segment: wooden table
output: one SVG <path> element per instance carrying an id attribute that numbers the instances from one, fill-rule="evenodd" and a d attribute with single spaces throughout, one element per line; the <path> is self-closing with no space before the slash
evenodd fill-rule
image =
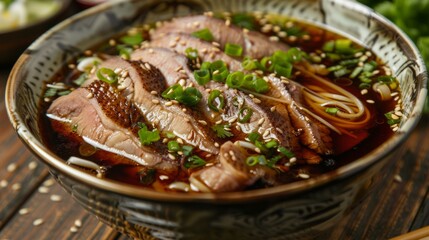
<path id="1" fill-rule="evenodd" d="M 2 69 L 0 73 L 0 239 L 111 239 L 131 239 L 105 225 L 88 213 L 79 205 L 50 177 L 47 167 L 34 157 L 25 147 L 18 138 L 10 124 L 6 112 L 4 100 L 4 92 L 8 70 Z M 346 216 L 335 230 L 328 234 L 329 239 L 387 239 L 429 225 L 429 197 L 428 193 L 429 177 L 429 116 L 425 116 L 406 143 L 405 151 L 394 161 L 389 169 L 388 177 L 367 197 Z"/>

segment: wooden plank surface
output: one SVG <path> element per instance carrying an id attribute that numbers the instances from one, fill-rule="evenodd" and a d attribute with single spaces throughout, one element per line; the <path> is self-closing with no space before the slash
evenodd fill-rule
<path id="1" fill-rule="evenodd" d="M 130 238 L 118 233 L 102 223 L 95 217 L 89 214 L 55 183 L 53 184 L 46 167 L 32 155 L 23 145 L 17 137 L 8 120 L 4 104 L 5 71 L 0 71 L 0 182 L 0 239 L 112 239 L 129 240 Z M 377 187 L 357 206 L 349 213 L 332 232 L 327 233 L 326 239 L 387 239 L 429 225 L 429 199 L 428 195 L 429 175 L 429 139 L 427 135 L 429 131 L 429 116 L 425 116 L 405 144 L 403 154 L 398 154 L 398 158 L 391 163 L 391 167 L 383 170 L 387 172 L 386 178 L 376 183 Z M 42 218 L 40 225 L 35 226 L 33 222 Z"/>

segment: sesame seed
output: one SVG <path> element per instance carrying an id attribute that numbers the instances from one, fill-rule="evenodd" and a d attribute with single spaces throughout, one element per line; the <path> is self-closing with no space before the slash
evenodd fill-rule
<path id="1" fill-rule="evenodd" d="M 220 146 L 219 143 L 216 142 L 214 143 L 215 147 L 219 147 Z"/>
<path id="2" fill-rule="evenodd" d="M 260 148 L 256 147 L 255 149 L 254 147 L 254 151 L 258 153 L 262 153 L 261 152 Z"/>
<path id="3" fill-rule="evenodd" d="M 297 40 L 297 37 L 295 36 L 290 36 L 288 37 L 289 41 L 292 41 L 293 42 Z"/>
<path id="4" fill-rule="evenodd" d="M 21 215 L 25 215 L 29 213 L 29 209 L 27 208 L 23 208 L 19 210 L 19 214 Z"/>
<path id="5" fill-rule="evenodd" d="M 397 182 L 402 182 L 402 177 L 399 175 L 397 173 L 394 177 L 394 180 Z"/>
<path id="6" fill-rule="evenodd" d="M 167 143 L 169 140 L 166 138 L 164 138 L 162 142 L 163 143 Z"/>
<path id="7" fill-rule="evenodd" d="M 278 34 L 278 38 L 279 37 L 283 38 L 287 36 L 287 33 L 285 31 L 282 31 L 278 32 L 277 36 Z"/>
<path id="8" fill-rule="evenodd" d="M 212 74 L 214 75 L 219 74 L 219 70 L 215 70 L 215 72 L 214 70 Z"/>
<path id="9" fill-rule="evenodd" d="M 289 159 L 290 164 L 291 163 L 295 163 L 297 161 L 296 157 L 293 157 Z"/>
<path id="10" fill-rule="evenodd" d="M 74 64 L 70 64 L 68 65 L 69 69 L 75 69 L 76 67 L 76 65 Z"/>
<path id="11" fill-rule="evenodd" d="M 153 95 L 157 95 L 159 93 L 156 91 L 151 91 L 150 93 Z"/>
<path id="12" fill-rule="evenodd" d="M 168 100 L 165 104 L 165 106 L 172 106 L 173 104 L 173 102 L 169 101 Z"/>
<path id="13" fill-rule="evenodd" d="M 266 119 L 262 118 L 258 121 L 258 125 L 262 125 L 265 120 Z"/>
<path id="14" fill-rule="evenodd" d="M 398 111 L 395 111 L 395 115 L 399 116 L 399 117 L 403 116 L 402 112 Z"/>
<path id="15" fill-rule="evenodd" d="M 276 110 L 276 106 L 274 106 L 270 108 L 270 111 L 273 112 Z"/>
<path id="16" fill-rule="evenodd" d="M 192 130 L 187 136 L 187 140 L 188 140 L 192 139 L 193 135 L 193 134 Z"/>
<path id="17" fill-rule="evenodd" d="M 161 103 L 160 102 L 158 99 L 152 99 L 152 103 L 157 104 Z"/>
<path id="18" fill-rule="evenodd" d="M 70 226 L 70 232 L 74 233 L 78 231 L 78 228 L 76 226 L 72 226 L 71 228 Z"/>
<path id="19" fill-rule="evenodd" d="M 271 36 L 270 35 L 269 40 L 273 42 L 278 42 L 279 41 L 279 37 L 277 36 Z"/>
<path id="20" fill-rule="evenodd" d="M 86 98 L 89 99 L 93 98 L 93 94 L 91 92 L 87 94 Z"/>
<path id="21" fill-rule="evenodd" d="M 225 24 L 226 26 L 230 26 L 231 24 L 231 20 L 230 19 L 226 19 Z"/>
<path id="22" fill-rule="evenodd" d="M 43 193 L 48 193 L 49 192 L 49 188 L 45 186 L 41 186 L 38 188 L 38 192 Z"/>
<path id="23" fill-rule="evenodd" d="M 17 167 L 16 163 L 12 163 L 7 166 L 7 171 L 10 172 L 14 172 L 17 168 Z"/>
<path id="24" fill-rule="evenodd" d="M 150 54 L 154 53 L 154 51 L 151 47 L 148 51 L 150 52 L 148 53 L 152 53 Z"/>
<path id="25" fill-rule="evenodd" d="M 198 120 L 199 123 L 203 125 L 207 125 L 207 122 L 203 120 Z"/>
<path id="26" fill-rule="evenodd" d="M 362 91 L 361 89 L 361 95 L 364 95 L 368 93 L 368 90 L 367 89 L 363 89 Z"/>
<path id="27" fill-rule="evenodd" d="M 217 46 L 215 47 L 220 47 L 221 45 L 217 42 L 212 42 L 212 45 Z"/>
<path id="28" fill-rule="evenodd" d="M 82 225 L 82 223 L 80 219 L 76 219 L 78 220 L 75 220 L 74 225 L 77 227 L 81 227 Z"/>
<path id="29" fill-rule="evenodd" d="M 398 95 L 400 93 L 396 92 L 392 92 L 391 95 L 393 97 Z"/>
<path id="30" fill-rule="evenodd" d="M 184 154 L 182 151 L 178 151 L 177 154 L 181 156 Z"/>
<path id="31" fill-rule="evenodd" d="M 170 178 L 166 175 L 160 175 L 159 178 L 161 180 L 166 180 Z"/>
<path id="32" fill-rule="evenodd" d="M 253 100 L 252 98 L 253 102 L 259 104 L 257 103 L 262 103 L 260 102 L 262 101 L 257 98 L 253 98 Z"/>
<path id="33" fill-rule="evenodd" d="M 393 114 L 391 114 L 391 118 L 394 120 L 400 119 L 399 118 L 397 115 Z"/>
<path id="34" fill-rule="evenodd" d="M 264 138 L 268 136 L 270 132 L 268 129 L 264 131 L 263 136 Z"/>
<path id="35" fill-rule="evenodd" d="M 249 33 L 249 29 L 245 28 L 243 28 L 242 32 L 245 34 Z"/>
<path id="36" fill-rule="evenodd" d="M 110 47 L 111 46 L 115 46 L 116 44 L 116 43 L 115 39 L 110 39 L 109 42 Z"/>
<path id="37" fill-rule="evenodd" d="M 169 152 L 168 156 L 171 160 L 175 160 L 177 158 L 175 156 L 170 153 Z"/>
<path id="38" fill-rule="evenodd" d="M 48 187 L 53 185 L 55 183 L 54 179 L 50 178 L 52 179 L 49 179 L 45 181 L 44 180 L 43 186 L 44 186 Z"/>
<path id="39" fill-rule="evenodd" d="M 374 104 L 375 102 L 376 101 L 370 99 L 365 101 L 370 104 Z"/>
<path id="40" fill-rule="evenodd" d="M 298 176 L 303 179 L 307 179 L 311 177 L 307 174 L 303 173 L 299 173 Z"/>
<path id="41" fill-rule="evenodd" d="M 214 123 L 218 125 L 222 123 L 222 120 L 217 120 L 219 121 L 216 122 Z"/>
<path id="42" fill-rule="evenodd" d="M 239 117 L 235 117 L 231 119 L 227 122 L 229 122 L 231 124 L 235 122 L 238 118 Z"/>
<path id="43" fill-rule="evenodd" d="M 61 196 L 59 195 L 54 195 L 56 194 L 52 195 L 51 194 L 50 199 L 51 201 L 58 202 L 62 200 Z"/>
<path id="44" fill-rule="evenodd" d="M 395 132 L 400 128 L 396 127 L 391 130 Z"/>
<path id="45" fill-rule="evenodd" d="M 181 112 L 186 112 L 188 110 L 185 108 L 180 109 L 183 111 Z"/>
<path id="46" fill-rule="evenodd" d="M 180 144 L 184 144 L 184 143 L 183 139 L 179 138 L 177 138 L 177 142 Z"/>
<path id="47" fill-rule="evenodd" d="M 20 183 L 16 183 L 12 185 L 12 190 L 16 191 L 20 189 L 21 189 L 21 184 Z"/>
<path id="48" fill-rule="evenodd" d="M 34 219 L 33 224 L 34 226 L 38 226 L 42 224 L 44 222 L 43 219 L 40 218 L 35 220 Z"/>
<path id="49" fill-rule="evenodd" d="M 6 180 L 1 180 L 0 183 L 0 187 L 3 188 L 7 187 L 8 185 L 8 181 Z"/>
<path id="50" fill-rule="evenodd" d="M 240 125 L 236 125 L 235 127 L 237 131 L 242 131 L 242 130 Z"/>

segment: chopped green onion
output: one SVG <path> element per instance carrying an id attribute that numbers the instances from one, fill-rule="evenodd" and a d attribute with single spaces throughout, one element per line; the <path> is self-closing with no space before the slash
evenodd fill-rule
<path id="1" fill-rule="evenodd" d="M 225 52 L 227 55 L 235 57 L 239 57 L 243 54 L 243 50 L 242 46 L 241 46 L 237 44 L 226 43 L 225 48 Z"/>
<path id="2" fill-rule="evenodd" d="M 214 38 L 211 32 L 208 28 L 205 28 L 198 31 L 193 32 L 191 35 L 194 37 L 198 38 L 202 40 L 208 41 L 210 42 L 214 40 Z"/>
<path id="3" fill-rule="evenodd" d="M 369 89 L 371 86 L 371 84 L 363 82 L 359 84 L 359 88 L 362 89 Z"/>
<path id="4" fill-rule="evenodd" d="M 179 102 L 184 104 L 188 106 L 196 106 L 200 101 L 202 97 L 202 95 L 196 88 L 192 87 L 188 87 L 183 91 L 183 95 L 177 97 L 176 100 Z"/>
<path id="5" fill-rule="evenodd" d="M 279 147 L 278 149 L 278 153 L 279 152 L 285 156 L 289 158 L 291 158 L 295 156 L 292 152 L 284 147 Z"/>
<path id="6" fill-rule="evenodd" d="M 211 91 L 209 96 L 208 99 L 208 107 L 214 111 L 219 112 L 219 110 L 224 108 L 225 104 L 225 102 L 224 98 L 222 94 L 219 90 L 215 89 Z"/>
<path id="7" fill-rule="evenodd" d="M 64 90 L 57 93 L 58 96 L 63 96 L 67 95 L 71 93 L 71 90 Z"/>
<path id="8" fill-rule="evenodd" d="M 184 165 L 185 168 L 190 169 L 204 166 L 206 163 L 206 161 L 195 155 L 188 157 L 185 162 Z"/>
<path id="9" fill-rule="evenodd" d="M 249 166 L 254 166 L 259 163 L 258 157 L 256 156 L 249 156 L 246 160 L 246 164 Z"/>
<path id="10" fill-rule="evenodd" d="M 166 89 L 161 95 L 164 98 L 171 100 L 175 100 L 179 102 L 188 106 L 194 106 L 198 104 L 202 97 L 201 93 L 195 88 L 194 87 L 190 87 L 183 89 L 183 88 L 180 84 L 176 84 Z"/>
<path id="11" fill-rule="evenodd" d="M 188 59 L 192 60 L 196 60 L 198 57 L 198 50 L 194 48 L 188 47 L 185 51 L 185 53 Z"/>
<path id="12" fill-rule="evenodd" d="M 216 60 L 218 61 L 213 62 L 210 64 L 210 68 L 212 75 L 213 80 L 220 82 L 224 82 L 227 77 L 229 74 L 228 68 L 227 67 L 225 63 L 221 60 Z"/>
<path id="13" fill-rule="evenodd" d="M 264 71 L 270 68 L 271 62 L 271 57 L 265 56 L 267 57 L 264 57 L 260 60 L 260 64 L 261 70 L 265 70 Z"/>
<path id="14" fill-rule="evenodd" d="M 359 63 L 359 59 L 353 58 L 355 59 L 348 59 L 340 61 L 339 65 L 340 64 L 342 66 L 348 67 L 349 66 L 354 66 L 358 64 Z"/>
<path id="15" fill-rule="evenodd" d="M 194 73 L 195 80 L 197 81 L 199 85 L 204 85 L 210 81 L 210 71 L 207 69 L 201 69 L 199 70 L 195 70 Z"/>
<path id="16" fill-rule="evenodd" d="M 389 112 L 385 114 L 385 116 L 387 119 L 387 123 L 390 125 L 399 124 L 401 120 L 401 118 L 393 119 L 392 116 L 393 112 Z"/>
<path id="17" fill-rule="evenodd" d="M 176 141 L 169 141 L 167 145 L 169 151 L 176 152 L 180 150 L 181 149 L 179 143 Z"/>
<path id="18" fill-rule="evenodd" d="M 372 62 L 366 63 L 364 64 L 363 69 L 364 72 L 371 72 L 375 70 L 378 64 L 374 61 L 370 61 Z"/>
<path id="19" fill-rule="evenodd" d="M 184 156 L 188 156 L 192 153 L 193 149 L 193 147 L 188 145 L 184 145 L 186 146 L 182 146 L 182 151 Z"/>
<path id="20" fill-rule="evenodd" d="M 138 34 L 131 35 L 127 35 L 120 38 L 120 41 L 125 44 L 132 46 L 138 45 L 142 43 L 144 39 L 141 33 L 136 33 Z"/>
<path id="21" fill-rule="evenodd" d="M 258 63 L 256 60 L 255 60 L 248 58 L 247 58 L 243 60 L 242 65 L 243 69 L 248 71 L 256 69 L 260 68 L 258 66 L 259 61 Z"/>
<path id="22" fill-rule="evenodd" d="M 255 78 L 255 80 L 253 82 L 253 90 L 257 92 L 258 93 L 264 93 L 268 91 L 269 90 L 269 86 L 267 82 L 264 79 L 260 78 Z"/>
<path id="23" fill-rule="evenodd" d="M 167 132 L 169 131 L 165 132 L 165 136 L 169 139 L 177 138 L 176 137 L 176 135 L 172 132 Z"/>
<path id="24" fill-rule="evenodd" d="M 251 15 L 243 13 L 238 13 L 240 14 L 234 14 L 231 18 L 231 22 L 236 25 L 240 27 L 245 28 L 251 30 L 255 30 L 254 19 Z"/>
<path id="25" fill-rule="evenodd" d="M 87 80 L 88 74 L 85 72 L 81 74 L 78 78 L 73 81 L 73 83 L 79 86 L 80 86 Z"/>
<path id="26" fill-rule="evenodd" d="M 253 143 L 255 143 L 259 138 L 260 140 L 261 136 L 260 134 L 256 132 L 253 132 L 249 134 L 248 137 L 249 141 Z"/>
<path id="27" fill-rule="evenodd" d="M 109 84 L 112 84 L 116 82 L 118 78 L 117 74 L 112 70 L 108 68 L 99 68 L 96 74 L 98 78 L 99 79 Z"/>
<path id="28" fill-rule="evenodd" d="M 332 108 L 327 108 L 326 107 L 325 112 L 332 115 L 336 115 L 339 110 L 339 109 L 334 107 Z"/>
<path id="29" fill-rule="evenodd" d="M 132 48 L 128 47 L 125 45 L 117 45 L 117 47 L 116 47 L 119 53 L 119 57 L 120 56 L 124 59 L 129 60 L 130 58 L 130 56 L 133 50 Z"/>
<path id="30" fill-rule="evenodd" d="M 138 131 L 138 135 L 142 144 L 144 145 L 148 145 L 159 140 L 160 140 L 160 135 L 158 130 L 156 129 L 155 129 L 151 131 L 148 130 L 146 125 L 142 123 L 139 123 L 139 126 L 142 128 Z"/>
<path id="31" fill-rule="evenodd" d="M 244 73 L 239 71 L 235 72 L 234 72 L 230 74 L 229 74 L 226 80 L 226 83 L 228 87 L 236 89 L 241 87 L 243 85 L 244 77 Z"/>
<path id="32" fill-rule="evenodd" d="M 293 68 L 292 64 L 289 63 L 284 65 L 275 64 L 274 67 L 274 72 L 279 75 L 285 77 L 290 77 L 292 73 L 292 68 Z"/>
<path id="33" fill-rule="evenodd" d="M 52 97 L 56 96 L 58 90 L 55 88 L 48 88 L 45 93 L 44 96 L 46 98 Z"/>
<path id="34" fill-rule="evenodd" d="M 356 67 L 353 71 L 350 76 L 350 78 L 355 78 L 362 72 L 363 68 L 361 67 Z"/>
<path id="35" fill-rule="evenodd" d="M 278 142 L 275 140 L 273 139 L 271 140 L 265 144 L 266 147 L 270 149 L 271 148 L 277 148 L 278 146 Z"/>
<path id="36" fill-rule="evenodd" d="M 210 69 L 211 63 L 212 62 L 203 62 L 201 65 L 200 69 L 203 70 L 201 69 L 205 69 L 210 70 L 211 68 Z"/>
<path id="37" fill-rule="evenodd" d="M 345 54 L 349 54 L 353 53 L 352 42 L 351 40 L 347 39 L 339 39 L 335 41 L 335 51 L 338 53 Z"/>
<path id="38" fill-rule="evenodd" d="M 346 75 L 350 73 L 350 70 L 346 69 L 347 68 L 343 68 L 341 69 L 340 69 L 336 71 L 333 73 L 336 78 L 338 78 Z"/>
<path id="39" fill-rule="evenodd" d="M 247 107 L 243 107 L 240 111 L 238 117 L 238 121 L 241 123 L 245 123 L 249 121 L 253 113 L 253 110 L 251 108 Z"/>
<path id="40" fill-rule="evenodd" d="M 268 152 L 268 148 L 266 148 L 266 147 L 263 143 L 262 141 L 256 140 L 254 143 L 256 147 L 260 149 L 260 151 L 264 153 Z"/>

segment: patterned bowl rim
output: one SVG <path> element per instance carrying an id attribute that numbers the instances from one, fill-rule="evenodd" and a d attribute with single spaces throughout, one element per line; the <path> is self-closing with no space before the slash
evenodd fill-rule
<path id="1" fill-rule="evenodd" d="M 24 122 L 19 116 L 18 111 L 15 107 L 16 91 L 20 81 L 18 77 L 27 59 L 25 52 L 17 61 L 10 74 L 6 88 L 6 106 L 10 121 L 21 139 L 29 149 L 53 170 L 73 179 L 85 185 L 104 191 L 139 199 L 144 199 L 168 202 L 203 202 L 215 204 L 236 203 L 252 201 L 301 193 L 333 182 L 342 180 L 368 168 L 386 156 L 405 141 L 407 137 L 415 127 L 420 119 L 427 92 L 427 74 L 424 74 L 414 109 L 406 123 L 401 127 L 401 131 L 377 148 L 370 154 L 337 169 L 313 178 L 270 188 L 226 193 L 181 193 L 173 194 L 153 191 L 107 179 L 101 179 L 66 164 L 64 160 L 58 157 L 35 138 L 29 130 L 25 128 Z M 406 34 L 391 22 L 358 2 L 339 0 L 328 0 L 360 14 L 371 14 L 371 17 L 387 28 L 398 34 L 399 38 L 403 39 L 417 59 L 417 64 L 423 69 L 423 73 L 427 73 L 422 59 L 416 47 Z M 79 13 L 58 24 L 37 39 L 35 43 L 40 42 L 69 25 L 80 19 L 105 11 L 117 4 L 126 0 L 120 1 L 110 1 Z"/>

